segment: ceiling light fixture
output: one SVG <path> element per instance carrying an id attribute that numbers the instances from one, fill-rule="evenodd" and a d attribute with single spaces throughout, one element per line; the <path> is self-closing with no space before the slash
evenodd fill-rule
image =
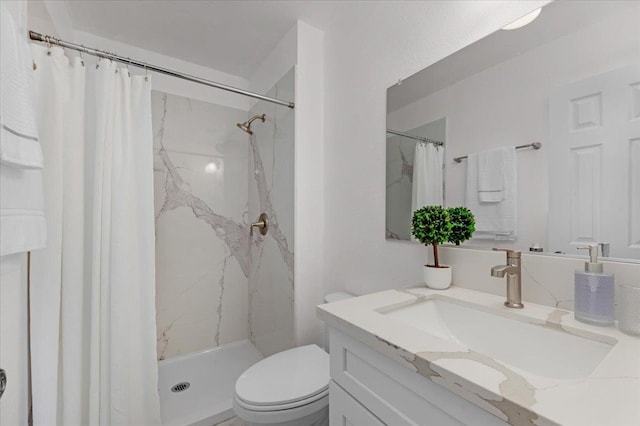
<path id="1" fill-rule="evenodd" d="M 534 21 L 538 17 L 541 12 L 541 8 L 539 8 L 525 15 L 502 27 L 503 30 L 512 30 L 520 28 Z"/>

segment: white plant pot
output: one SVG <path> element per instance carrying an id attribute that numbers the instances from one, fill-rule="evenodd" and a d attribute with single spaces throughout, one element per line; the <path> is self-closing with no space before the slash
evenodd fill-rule
<path id="1" fill-rule="evenodd" d="M 440 290 L 446 289 L 451 286 L 452 280 L 452 268 L 448 265 L 442 265 L 438 268 L 433 266 L 424 265 L 423 270 L 424 283 L 425 283 L 427 287 Z"/>

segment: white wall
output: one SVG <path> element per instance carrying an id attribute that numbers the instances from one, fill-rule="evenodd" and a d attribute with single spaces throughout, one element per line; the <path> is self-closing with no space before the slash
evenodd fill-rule
<path id="1" fill-rule="evenodd" d="M 324 243 L 324 209 L 325 199 L 324 176 L 324 150 L 325 134 L 324 103 L 325 91 L 324 32 L 298 20 L 298 29 L 295 128 L 295 251 L 295 328 L 297 345 L 322 342 L 322 324 L 315 316 L 315 306 L 323 303 Z"/>
<path id="2" fill-rule="evenodd" d="M 426 256 L 426 248 L 410 243 L 386 241 L 383 232 L 385 221 L 385 148 L 386 88 L 499 28 L 509 22 L 546 3 L 542 1 L 458 1 L 454 2 L 369 2 L 365 18 L 357 4 L 345 5 L 340 16 L 325 32 L 325 234 L 324 248 L 325 262 L 324 286 L 326 291 L 345 289 L 359 294 L 420 282 L 422 265 Z"/>
<path id="3" fill-rule="evenodd" d="M 442 117 L 447 117 L 447 127 L 445 159 L 446 206 L 464 205 L 466 162 L 454 163 L 452 158 L 485 149 L 510 145 L 520 145 L 538 141 L 544 145 L 541 151 L 518 151 L 518 236 L 516 241 L 471 240 L 469 245 L 514 247 L 525 250 L 533 243 L 540 243 L 545 249 L 549 248 L 547 230 L 549 185 L 548 181 L 549 131 L 548 96 L 562 86 L 636 62 L 640 51 L 640 40 L 637 35 L 637 24 L 640 17 L 640 9 L 636 8 L 615 15 L 603 21 L 562 37 L 481 72 L 389 114 L 389 127 L 410 129 Z"/>
<path id="4" fill-rule="evenodd" d="M 258 66 L 254 71 L 249 79 L 249 89 L 254 92 L 259 93 L 266 93 L 297 63 L 297 48 L 298 26 L 294 25 L 283 37 L 262 62 Z M 251 99 L 252 106 L 259 101 Z"/>

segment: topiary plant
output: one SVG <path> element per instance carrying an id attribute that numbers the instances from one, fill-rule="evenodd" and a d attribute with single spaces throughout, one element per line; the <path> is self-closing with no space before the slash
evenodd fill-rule
<path id="1" fill-rule="evenodd" d="M 450 220 L 452 225 L 452 229 L 448 241 L 457 245 L 471 238 L 475 229 L 475 219 L 473 213 L 465 207 L 452 207 L 447 210 L 449 214 Z"/>
<path id="2" fill-rule="evenodd" d="M 440 267 L 438 256 L 438 245 L 447 242 L 449 239 L 452 228 L 449 215 L 446 209 L 438 205 L 425 206 L 413 212 L 411 230 L 412 234 L 418 241 L 427 246 L 432 244 L 434 256 L 434 266 L 438 268 Z"/>

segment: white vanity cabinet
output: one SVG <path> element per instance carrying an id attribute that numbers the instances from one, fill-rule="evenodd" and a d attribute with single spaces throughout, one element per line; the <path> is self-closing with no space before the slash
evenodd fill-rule
<path id="1" fill-rule="evenodd" d="M 492 425 L 506 425 L 507 423 L 415 372 L 358 341 L 332 328 L 330 332 L 331 362 L 330 415 L 331 425 L 348 425 L 359 426 L 386 425 L 398 426 L 405 425 L 436 426 L 463 425 L 485 426 Z"/>
<path id="2" fill-rule="evenodd" d="M 385 424 L 370 411 L 362 405 L 333 381 L 331 381 L 329 390 L 330 394 L 330 425 L 368 426 L 384 426 Z"/>

